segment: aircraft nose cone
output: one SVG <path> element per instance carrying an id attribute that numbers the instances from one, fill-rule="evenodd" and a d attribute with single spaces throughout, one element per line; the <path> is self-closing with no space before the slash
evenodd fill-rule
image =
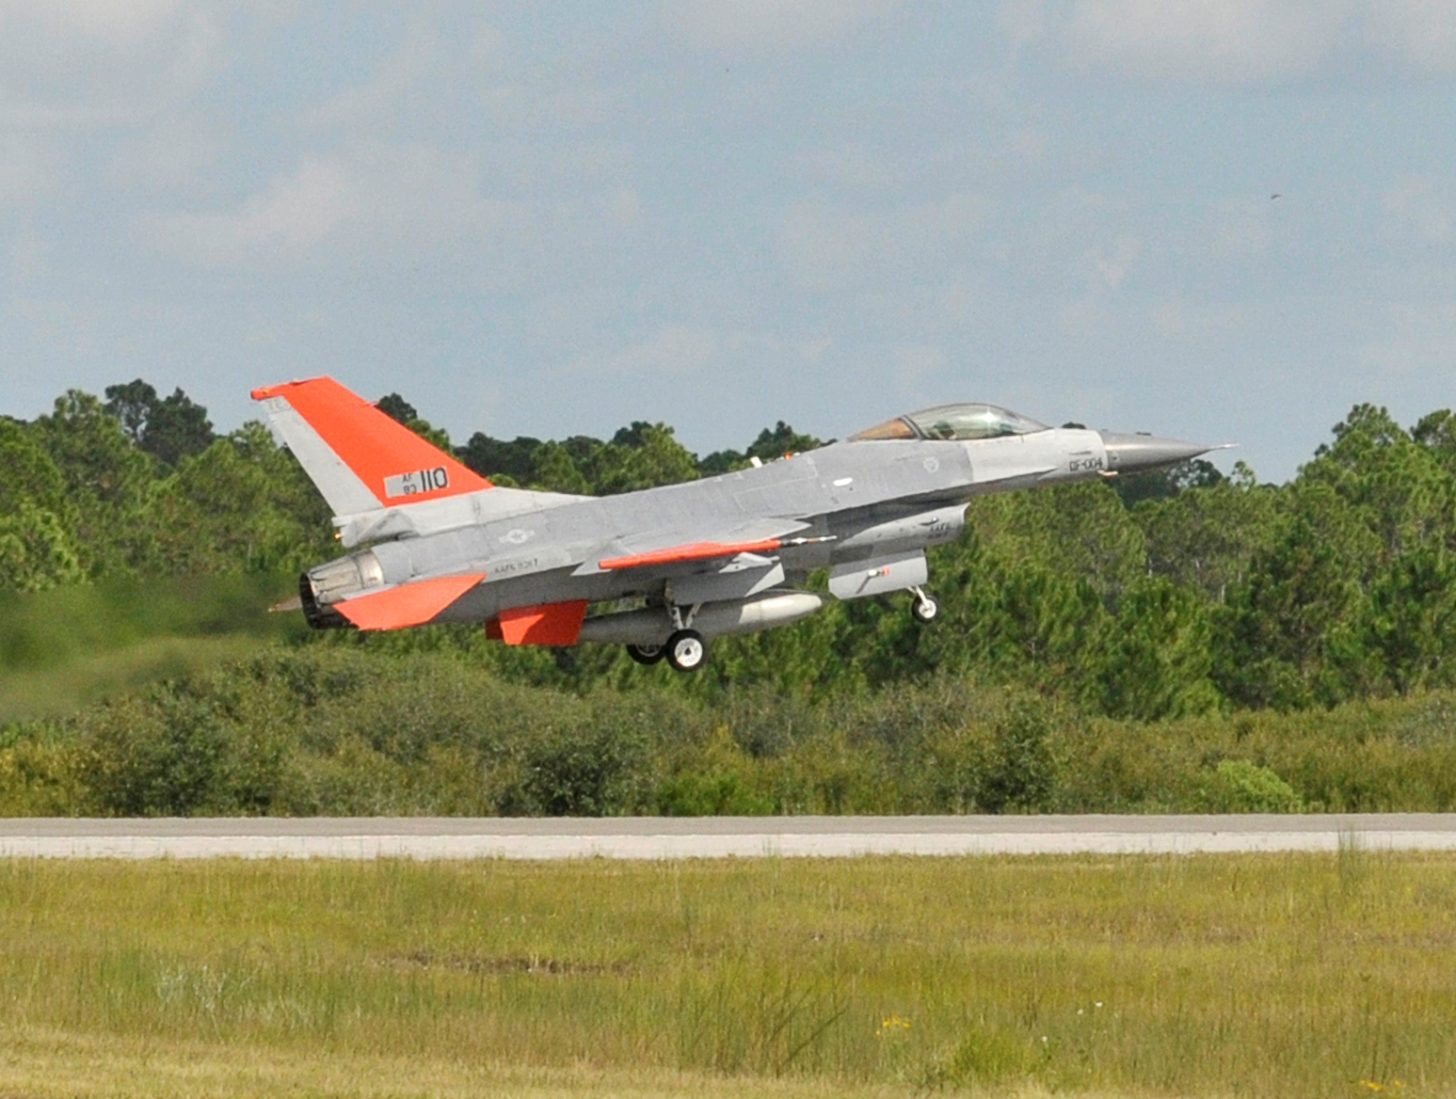
<path id="1" fill-rule="evenodd" d="M 1142 434 L 1133 434 L 1102 431 L 1101 435 L 1106 451 L 1108 470 L 1113 471 L 1135 471 L 1173 464 L 1196 457 L 1216 448 L 1212 446 Z"/>

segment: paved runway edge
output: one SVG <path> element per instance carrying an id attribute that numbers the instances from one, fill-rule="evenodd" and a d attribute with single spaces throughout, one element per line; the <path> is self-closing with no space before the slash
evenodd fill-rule
<path id="1" fill-rule="evenodd" d="M 27 858 L 266 858 L 563 859 L 567 858 L 664 859 L 705 858 L 1079 854 L 1176 854 L 1339 850 L 1342 846 L 1376 850 L 1456 850 L 1456 814 L 1346 814 L 1340 815 L 1150 816 L 656 818 L 564 819 L 472 818 L 395 818 L 15 819 L 0 820 L 0 856 Z"/>

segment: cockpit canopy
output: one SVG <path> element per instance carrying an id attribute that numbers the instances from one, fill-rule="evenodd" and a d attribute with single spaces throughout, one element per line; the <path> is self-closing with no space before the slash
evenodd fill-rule
<path id="1" fill-rule="evenodd" d="M 977 440 L 1030 433 L 1045 430 L 1048 426 L 998 406 L 979 403 L 963 403 L 944 405 L 898 417 L 852 435 L 849 441 L 906 440 Z"/>

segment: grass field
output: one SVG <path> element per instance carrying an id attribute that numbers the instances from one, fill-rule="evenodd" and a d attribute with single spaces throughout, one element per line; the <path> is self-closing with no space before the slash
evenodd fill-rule
<path id="1" fill-rule="evenodd" d="M 0 1095 L 682 1095 L 874 1096 L 945 1090 L 983 1094 L 1433 1096 L 1456 1092 L 1456 858 L 1346 850 L 1332 856 L 782 860 L 640 863 L 0 862 Z"/>

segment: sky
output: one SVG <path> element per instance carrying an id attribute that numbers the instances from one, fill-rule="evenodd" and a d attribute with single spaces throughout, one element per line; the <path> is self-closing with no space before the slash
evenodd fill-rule
<path id="1" fill-rule="evenodd" d="M 164 0 L 0 0 L 0 412 L 31 419 L 69 387 L 95 392 L 135 377 L 199 400 L 222 431 L 257 416 L 250 388 L 325 373 L 372 399 L 397 391 L 454 438 L 606 436 L 633 420 L 666 421 L 693 452 L 743 447 L 777 419 L 820 437 L 841 436 L 899 412 L 953 400 L 990 400 L 1042 420 L 1237 444 L 1261 480 L 1287 480 L 1357 402 L 1385 405 L 1406 425 L 1456 398 L 1456 12 L 1438 0 L 1097 0 L 913 3 L 890 0 L 641 0 L 618 3 L 199 3 Z"/>

